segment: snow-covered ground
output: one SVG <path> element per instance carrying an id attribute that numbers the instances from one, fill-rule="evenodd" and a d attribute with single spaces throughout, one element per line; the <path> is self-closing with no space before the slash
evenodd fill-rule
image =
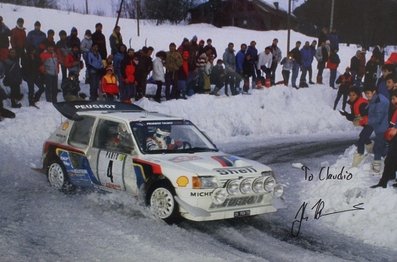
<path id="1" fill-rule="evenodd" d="M 298 90 L 287 87 L 278 86 L 262 90 L 254 90 L 251 95 L 241 95 L 233 97 L 220 96 L 196 95 L 186 100 L 170 101 L 159 104 L 147 99 L 140 100 L 136 103 L 148 110 L 161 112 L 190 119 L 222 147 L 227 147 L 229 143 L 242 148 L 261 143 L 289 140 L 296 141 L 310 141 L 314 136 L 323 140 L 357 135 L 358 131 L 336 111 L 332 110 L 333 100 L 337 92 L 326 85 L 311 85 L 310 88 Z M 373 177 L 368 170 L 372 155 L 368 156 L 363 164 L 356 169 L 349 168 L 355 147 L 351 147 L 333 163 L 324 162 L 321 166 L 331 166 L 335 173 L 343 167 L 352 173 L 352 179 L 342 181 L 332 180 L 322 181 L 316 180 L 319 170 L 314 170 L 314 181 L 304 181 L 302 170 L 298 169 L 289 175 L 299 174 L 301 178 L 296 186 L 291 185 L 285 190 L 302 190 L 297 194 L 302 202 L 308 202 L 307 215 L 313 220 L 311 207 L 321 198 L 325 203 L 324 213 L 334 212 L 351 208 L 355 205 L 361 203 L 364 210 L 334 214 L 320 219 L 316 223 L 363 241 L 372 245 L 383 246 L 395 251 L 397 242 L 397 231 L 394 225 L 397 220 L 395 209 L 397 209 L 396 190 L 390 187 L 386 189 L 369 189 L 368 187 L 378 181 L 378 177 Z M 42 101 L 38 103 L 40 110 L 28 107 L 25 95 L 22 108 L 13 110 L 18 116 L 14 119 L 6 119 L 0 122 L 0 181 L 5 183 L 18 167 L 18 171 L 12 179 L 13 185 L 0 191 L 6 194 L 18 194 L 18 192 L 11 193 L 14 187 L 19 189 L 24 181 L 24 173 L 18 173 L 32 166 L 39 166 L 42 143 L 62 120 L 61 116 L 52 105 Z M 151 21 L 142 21 L 141 36 L 136 37 L 136 20 L 121 19 L 120 23 L 124 40 L 132 39 L 132 47 L 138 49 L 146 43 L 154 47 L 156 51 L 167 48 L 169 42 L 180 43 L 184 37 L 190 38 L 195 34 L 201 39 L 211 38 L 220 55 L 229 42 L 234 42 L 235 46 L 255 39 L 259 50 L 270 44 L 273 38 L 278 37 L 284 55 L 286 44 L 286 31 L 257 32 L 230 27 L 220 29 L 205 24 L 184 26 L 167 25 L 155 26 Z M 13 27 L 17 17 L 25 17 L 25 27 L 31 30 L 35 21 L 40 20 L 44 31 L 52 28 L 57 32 L 62 29 L 68 30 L 75 25 L 81 34 L 86 29 L 93 29 L 96 22 L 104 23 L 104 35 L 109 36 L 114 23 L 113 18 L 77 14 L 59 11 L 38 9 L 1 4 L 0 11 L 7 25 Z M 357 49 L 353 46 L 348 47 L 342 44 L 339 54 L 342 60 L 340 71 L 344 70 Z M 70 213 L 53 219 L 66 219 L 66 223 L 72 225 L 83 221 L 74 221 Z M 302 258 L 302 250 L 291 249 L 292 254 L 286 254 L 286 260 L 292 261 L 297 254 Z M 293 32 L 291 40 L 311 41 L 312 38 Z M 190 234 L 183 229 L 171 227 L 168 233 L 173 236 L 178 232 L 182 234 Z M 178 258 L 178 252 L 184 252 L 173 246 L 177 250 L 167 251 L 168 257 Z M 46 201 L 40 198 L 40 188 L 29 188 L 38 193 L 38 204 L 45 205 Z M 225 251 L 212 260 L 229 259 Z M 198 261 L 205 257 L 198 252 L 193 254 L 193 260 Z M 138 243 L 134 236 L 124 236 L 129 243 Z M 143 238 L 148 246 L 151 239 L 138 234 L 137 238 Z M 61 197 L 54 195 L 55 202 L 62 206 Z M 244 237 L 235 235 L 235 241 L 245 241 Z M 0 236 L 0 243 L 6 243 L 7 237 Z M 329 71 L 325 71 L 324 83 L 327 83 Z M 191 241 L 188 245 L 188 250 L 194 250 L 194 245 Z M 46 186 L 44 180 L 33 185 Z M 322 257 L 317 255 L 310 261 L 318 261 Z M 29 182 L 37 177 L 27 174 Z M 95 196 L 93 201 L 101 203 L 100 197 Z M 26 95 L 27 87 L 23 83 L 22 90 Z M 227 235 L 229 228 L 220 228 Z M 84 252 L 79 249 L 73 254 L 78 257 L 79 251 Z M 247 255 L 246 260 L 254 260 L 251 256 Z M 144 256 L 148 250 L 138 253 Z M 117 232 L 121 233 L 122 227 L 118 227 Z M 87 91 L 87 86 L 82 85 L 83 90 Z M 71 204 L 66 201 L 65 208 Z M 210 253 L 216 253 L 213 248 Z"/>

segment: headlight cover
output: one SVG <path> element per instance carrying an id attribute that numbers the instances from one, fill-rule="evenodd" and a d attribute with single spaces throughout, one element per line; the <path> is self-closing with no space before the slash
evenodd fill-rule
<path id="1" fill-rule="evenodd" d="M 240 184 L 240 192 L 243 194 L 247 194 L 252 193 L 253 189 L 252 188 L 252 182 L 255 180 L 252 178 L 248 178 L 243 180 L 242 181 Z"/>
<path id="2" fill-rule="evenodd" d="M 240 183 L 241 181 L 236 179 L 235 180 L 231 180 L 227 185 L 226 187 L 227 193 L 229 193 L 231 195 L 236 195 L 240 193 L 239 186 L 240 188 Z"/>
<path id="3" fill-rule="evenodd" d="M 228 194 L 225 188 L 218 188 L 214 190 L 211 196 L 212 198 L 213 203 L 217 205 L 220 205 L 224 203 L 228 196 Z"/>
<path id="4" fill-rule="evenodd" d="M 274 188 L 276 184 L 275 178 L 273 176 L 269 176 L 265 178 L 264 183 L 264 188 L 266 192 L 270 192 L 273 191 Z"/>
<path id="5" fill-rule="evenodd" d="M 193 188 L 198 189 L 206 189 L 217 188 L 218 186 L 218 182 L 216 178 L 214 177 L 200 177 L 196 176 L 198 177 L 193 177 Z"/>

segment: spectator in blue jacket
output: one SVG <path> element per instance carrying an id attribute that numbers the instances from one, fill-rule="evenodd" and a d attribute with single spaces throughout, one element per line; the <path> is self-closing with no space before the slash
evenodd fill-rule
<path id="1" fill-rule="evenodd" d="M 236 72 L 240 77 L 236 80 L 238 80 L 237 87 L 240 87 L 240 82 L 244 77 L 243 67 L 246 53 L 247 47 L 247 46 L 244 42 L 242 45 L 241 43 L 240 50 L 237 52 L 236 57 Z M 239 91 L 238 89 L 237 92 Z"/>
<path id="2" fill-rule="evenodd" d="M 337 33 L 335 28 L 334 27 L 328 35 L 328 39 L 330 42 L 330 46 L 331 50 L 333 50 L 338 49 L 339 51 L 339 37 Z"/>
<path id="3" fill-rule="evenodd" d="M 252 88 L 255 88 L 256 84 L 256 80 L 261 76 L 261 71 L 259 70 L 257 70 L 258 56 L 258 51 L 255 46 L 256 46 L 256 42 L 255 41 L 251 41 L 249 46 L 248 46 L 246 54 L 249 55 L 251 63 L 247 64 L 249 66 L 253 65 L 253 69 L 251 70 L 248 68 L 246 69 L 252 72 Z"/>
<path id="4" fill-rule="evenodd" d="M 308 85 L 306 81 L 306 75 L 308 71 L 311 67 L 312 61 L 313 63 L 314 54 L 310 45 L 309 41 L 306 41 L 304 47 L 300 50 L 301 58 L 301 67 L 302 73 L 301 75 L 299 87 L 308 87 Z"/>
<path id="5" fill-rule="evenodd" d="M 40 44 L 44 42 L 46 38 L 46 34 L 42 31 L 41 30 L 41 23 L 38 21 L 36 21 L 34 25 L 34 30 L 30 31 L 27 36 L 26 41 L 26 49 L 30 48 L 31 47 L 39 51 L 37 52 L 40 53 L 45 48 L 40 48 Z"/>
<path id="6" fill-rule="evenodd" d="M 384 95 L 386 98 L 390 99 L 390 93 L 387 87 L 386 82 L 386 77 L 391 74 L 392 74 L 394 69 L 394 65 L 390 64 L 384 64 L 381 68 L 382 73 L 382 77 L 378 79 L 377 86 L 377 93 L 380 94 Z"/>
<path id="7" fill-rule="evenodd" d="M 103 72 L 103 67 L 102 58 L 98 51 L 98 45 L 96 42 L 92 47 L 90 52 L 88 53 L 87 66 L 87 70 L 89 70 L 90 78 L 89 76 L 90 82 L 90 100 L 95 101 L 97 100 L 98 96 L 99 83 Z"/>
<path id="8" fill-rule="evenodd" d="M 386 142 L 384 138 L 384 134 L 387 129 L 389 125 L 388 121 L 389 109 L 389 101 L 384 95 L 376 93 L 376 88 L 372 86 L 365 86 L 364 91 L 365 95 L 369 101 L 368 106 L 368 123 L 373 129 L 375 133 L 375 141 L 373 149 L 374 153 L 374 160 L 372 164 L 372 168 L 375 173 L 379 173 L 381 169 L 381 157 L 386 155 Z"/>

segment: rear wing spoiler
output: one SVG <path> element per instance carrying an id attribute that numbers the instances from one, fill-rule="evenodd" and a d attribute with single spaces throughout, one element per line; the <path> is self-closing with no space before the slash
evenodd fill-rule
<path id="1" fill-rule="evenodd" d="M 146 110 L 136 105 L 132 104 L 128 104 L 117 102 L 95 101 L 74 101 L 72 102 L 65 102 L 53 103 L 54 107 L 64 116 L 69 119 L 77 121 L 82 120 L 82 117 L 77 113 L 80 112 L 93 111 L 116 112 L 141 112 Z"/>

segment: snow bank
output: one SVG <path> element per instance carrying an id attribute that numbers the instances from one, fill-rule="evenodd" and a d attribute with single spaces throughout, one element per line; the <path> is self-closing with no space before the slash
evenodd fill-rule
<path id="1" fill-rule="evenodd" d="M 324 226 L 329 227 L 344 234 L 360 239 L 366 243 L 382 247 L 395 248 L 397 241 L 397 229 L 395 226 L 397 219 L 397 201 L 395 201 L 397 196 L 397 190 L 390 186 L 386 189 L 381 188 L 373 189 L 369 187 L 378 183 L 381 175 L 374 175 L 371 171 L 371 163 L 373 160 L 373 154 L 368 154 L 360 165 L 356 168 L 351 168 L 353 155 L 356 151 L 356 146 L 350 146 L 330 168 L 330 173 L 335 174 L 341 173 L 347 177 L 351 173 L 351 179 L 337 180 L 319 180 L 319 170 L 311 170 L 308 172 L 314 174 L 312 181 L 305 181 L 306 185 L 302 189 L 301 195 L 303 201 L 309 202 L 307 209 L 312 208 L 321 198 L 324 202 L 323 214 L 352 209 L 356 210 L 326 216 L 319 218 L 319 223 Z M 313 215 L 314 210 L 309 210 L 309 219 L 313 219 Z M 324 169 L 321 178 L 325 178 L 326 169 Z M 323 166 L 327 167 L 327 163 L 323 163 Z M 302 170 L 302 180 L 304 176 Z"/>

